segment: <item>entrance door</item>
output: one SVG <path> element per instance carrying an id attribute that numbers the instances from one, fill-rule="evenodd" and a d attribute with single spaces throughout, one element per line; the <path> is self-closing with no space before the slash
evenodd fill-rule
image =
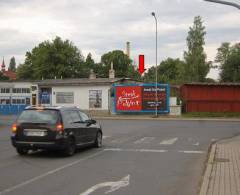
<path id="1" fill-rule="evenodd" d="M 35 106 L 36 106 L 36 94 L 32 94 L 32 105 Z"/>

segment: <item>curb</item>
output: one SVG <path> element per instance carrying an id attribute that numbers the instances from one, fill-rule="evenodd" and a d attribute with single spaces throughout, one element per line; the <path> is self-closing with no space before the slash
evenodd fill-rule
<path id="1" fill-rule="evenodd" d="M 158 117 L 160 118 L 146 117 L 118 117 L 100 116 L 93 116 L 94 119 L 99 120 L 142 120 L 159 121 L 211 121 L 228 122 L 240 122 L 240 119 L 233 119 L 215 118 L 176 118 L 164 118 Z"/>
<path id="2" fill-rule="evenodd" d="M 217 146 L 217 145 L 215 142 L 211 147 L 211 149 L 209 157 L 207 164 L 207 165 L 203 178 L 202 184 L 201 186 L 199 195 L 207 195 L 208 190 L 210 181 L 211 179 L 211 175 L 213 167 L 214 160 L 216 152 Z"/>

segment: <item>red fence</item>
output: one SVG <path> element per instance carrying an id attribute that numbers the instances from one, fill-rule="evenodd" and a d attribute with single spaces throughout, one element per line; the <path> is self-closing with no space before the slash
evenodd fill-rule
<path id="1" fill-rule="evenodd" d="M 181 88 L 181 97 L 183 101 L 184 106 L 184 110 L 187 112 L 240 112 L 240 84 L 184 84 Z"/>

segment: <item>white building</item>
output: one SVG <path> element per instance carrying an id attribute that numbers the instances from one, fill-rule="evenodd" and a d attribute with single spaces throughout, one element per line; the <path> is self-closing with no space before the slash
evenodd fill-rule
<path id="1" fill-rule="evenodd" d="M 66 106 L 78 106 L 81 110 L 92 111 L 111 112 L 113 103 L 113 83 L 121 84 L 128 83 L 132 83 L 135 82 L 129 79 L 117 78 L 94 78 L 94 77 L 90 79 L 86 78 L 76 79 L 57 79 L 37 81 L 30 81 L 32 82 L 24 81 L 8 81 L 0 82 L 0 113 L 3 114 L 14 113 L 18 112 L 22 109 L 27 105 L 46 105 L 57 106 L 61 105 Z"/>

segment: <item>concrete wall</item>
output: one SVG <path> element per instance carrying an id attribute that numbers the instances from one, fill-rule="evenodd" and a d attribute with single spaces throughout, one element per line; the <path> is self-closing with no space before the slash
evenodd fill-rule
<path id="1" fill-rule="evenodd" d="M 52 105 L 55 106 L 61 105 L 66 106 L 78 106 L 80 109 L 85 110 L 108 110 L 109 108 L 109 92 L 110 86 L 60 86 L 56 86 L 52 87 Z M 101 90 L 102 92 L 102 107 L 100 108 L 89 108 L 89 91 L 92 90 Z M 74 102 L 72 103 L 63 104 L 59 104 L 56 102 L 56 98 L 57 92 L 73 92 L 74 96 Z"/>

